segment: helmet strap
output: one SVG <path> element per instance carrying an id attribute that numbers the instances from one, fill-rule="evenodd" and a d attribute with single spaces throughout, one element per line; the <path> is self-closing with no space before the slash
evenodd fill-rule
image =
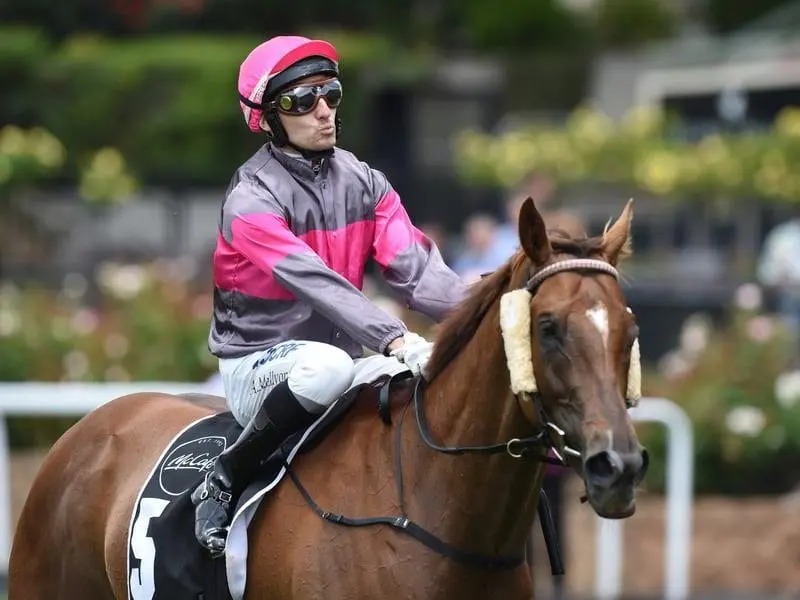
<path id="1" fill-rule="evenodd" d="M 270 128 L 272 140 L 275 145 L 279 147 L 291 144 L 290 143 L 288 137 L 276 110 L 264 110 L 264 116 L 269 127 Z"/>

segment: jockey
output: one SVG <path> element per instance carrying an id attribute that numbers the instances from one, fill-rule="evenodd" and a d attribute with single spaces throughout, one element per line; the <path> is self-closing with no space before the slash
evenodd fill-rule
<path id="1" fill-rule="evenodd" d="M 223 553 L 234 499 L 244 488 L 262 460 L 270 456 L 288 436 L 311 425 L 345 390 L 379 373 L 408 371 L 421 376 L 433 345 L 368 299 L 361 291 L 366 263 L 374 257 L 385 279 L 409 307 L 439 322 L 464 296 L 465 284 L 444 262 L 435 244 L 415 227 L 386 176 L 335 145 L 341 127 L 336 112 L 342 98 L 337 52 L 330 43 L 294 36 L 278 36 L 258 45 L 241 64 L 238 83 L 240 105 L 249 130 L 267 135 L 267 142 L 235 172 L 223 201 L 213 262 L 214 303 L 208 350 L 217 357 L 228 406 L 244 430 L 239 439 L 219 456 L 212 471 L 191 495 L 196 513 L 195 533 L 199 543 L 214 554 Z M 364 346 L 378 354 L 363 358 Z"/>

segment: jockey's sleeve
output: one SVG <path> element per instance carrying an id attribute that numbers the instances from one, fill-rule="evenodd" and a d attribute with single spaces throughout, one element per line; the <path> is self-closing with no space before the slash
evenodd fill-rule
<path id="1" fill-rule="evenodd" d="M 407 329 L 404 323 L 382 310 L 346 279 L 328 267 L 309 245 L 292 232 L 277 203 L 266 201 L 257 212 L 243 212 L 232 216 L 230 223 L 231 245 L 264 272 L 271 275 L 275 281 L 347 333 L 354 340 L 372 350 L 383 353 L 390 342 L 404 333 Z"/>
<path id="2" fill-rule="evenodd" d="M 371 168 L 371 181 L 375 206 L 375 233 L 373 243 L 374 257 L 381 268 L 386 281 L 405 301 L 409 308 L 426 315 L 438 322 L 465 297 L 467 287 L 464 281 L 448 267 L 435 243 L 413 224 L 398 195 L 382 172 Z"/>

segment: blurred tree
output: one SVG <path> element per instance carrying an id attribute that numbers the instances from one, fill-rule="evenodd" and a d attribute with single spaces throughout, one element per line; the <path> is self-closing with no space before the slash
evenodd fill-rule
<path id="1" fill-rule="evenodd" d="M 0 124 L 11 123 L 22 126 L 31 126 L 37 124 L 35 103 L 31 101 L 37 95 L 36 78 L 39 66 L 51 50 L 49 42 L 41 31 L 30 28 L 4 28 L 0 34 L 0 89 L 4 90 L 0 96 Z"/>
<path id="2" fill-rule="evenodd" d="M 496 0 L 489 2 L 482 0 L 463 0 L 459 2 L 448 2 L 448 22 L 456 25 L 477 50 L 501 50 L 505 51 L 550 49 L 580 46 L 587 40 L 587 29 L 583 19 L 558 0 Z"/>
<path id="3" fill-rule="evenodd" d="M 740 0 L 736 1 L 726 0 L 706 0 L 705 13 L 705 20 L 711 29 L 719 33 L 727 33 L 740 28 L 752 21 L 767 14 L 777 8 L 791 4 L 794 0 Z"/>
<path id="4" fill-rule="evenodd" d="M 380 3 L 369 0 L 310 0 L 300 3 L 271 3 L 260 0 L 207 0 L 202 10 L 188 16 L 198 28 L 211 31 L 229 31 L 258 33 L 266 37 L 273 34 L 305 30 L 310 26 L 325 29 L 332 28 L 346 30 L 377 30 L 391 32 L 407 20 L 408 9 L 404 0 L 384 0 Z"/>
<path id="5" fill-rule="evenodd" d="M 54 2 L 50 0 L 0 0 L 0 21 L 8 23 L 12 22 L 38 26 L 57 39 L 62 39 L 75 32 L 84 31 L 97 31 L 115 34 L 123 34 L 128 28 L 124 15 L 119 12 L 115 3 L 107 0 L 71 0 L 67 2 Z"/>
<path id="6" fill-rule="evenodd" d="M 72 0 L 66 3 L 47 0 L 0 0 L 0 17 L 3 21 L 35 25 L 60 40 L 75 33 L 96 32 L 116 36 L 140 33 L 198 31 L 245 34 L 252 33 L 263 37 L 292 31 L 333 30 L 383 35 L 402 46 L 487 51 L 516 52 L 523 50 L 589 49 L 598 38 L 615 43 L 629 43 L 660 37 L 671 32 L 669 14 L 660 0 L 600 0 L 596 23 L 583 11 L 576 11 L 564 0 L 494 0 L 412 0 L 306 0 L 300 3 L 277 3 L 260 0 Z"/>
<path id="7" fill-rule="evenodd" d="M 599 43 L 606 47 L 627 47 L 634 46 L 651 41 L 669 37 L 675 33 L 678 22 L 677 17 L 671 8 L 662 0 L 600 0 L 596 8 L 597 20 L 596 24 Z"/>

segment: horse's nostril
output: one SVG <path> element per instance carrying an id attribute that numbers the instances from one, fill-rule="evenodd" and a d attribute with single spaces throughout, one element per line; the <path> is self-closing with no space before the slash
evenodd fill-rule
<path id="1" fill-rule="evenodd" d="M 609 452 L 603 451 L 588 458 L 585 463 L 585 469 L 593 478 L 602 479 L 612 479 L 618 472 L 618 465 Z"/>
<path id="2" fill-rule="evenodd" d="M 641 482 L 648 470 L 649 464 L 649 454 L 646 448 L 642 448 L 641 453 L 641 465 L 636 474 L 636 478 L 637 482 Z"/>

